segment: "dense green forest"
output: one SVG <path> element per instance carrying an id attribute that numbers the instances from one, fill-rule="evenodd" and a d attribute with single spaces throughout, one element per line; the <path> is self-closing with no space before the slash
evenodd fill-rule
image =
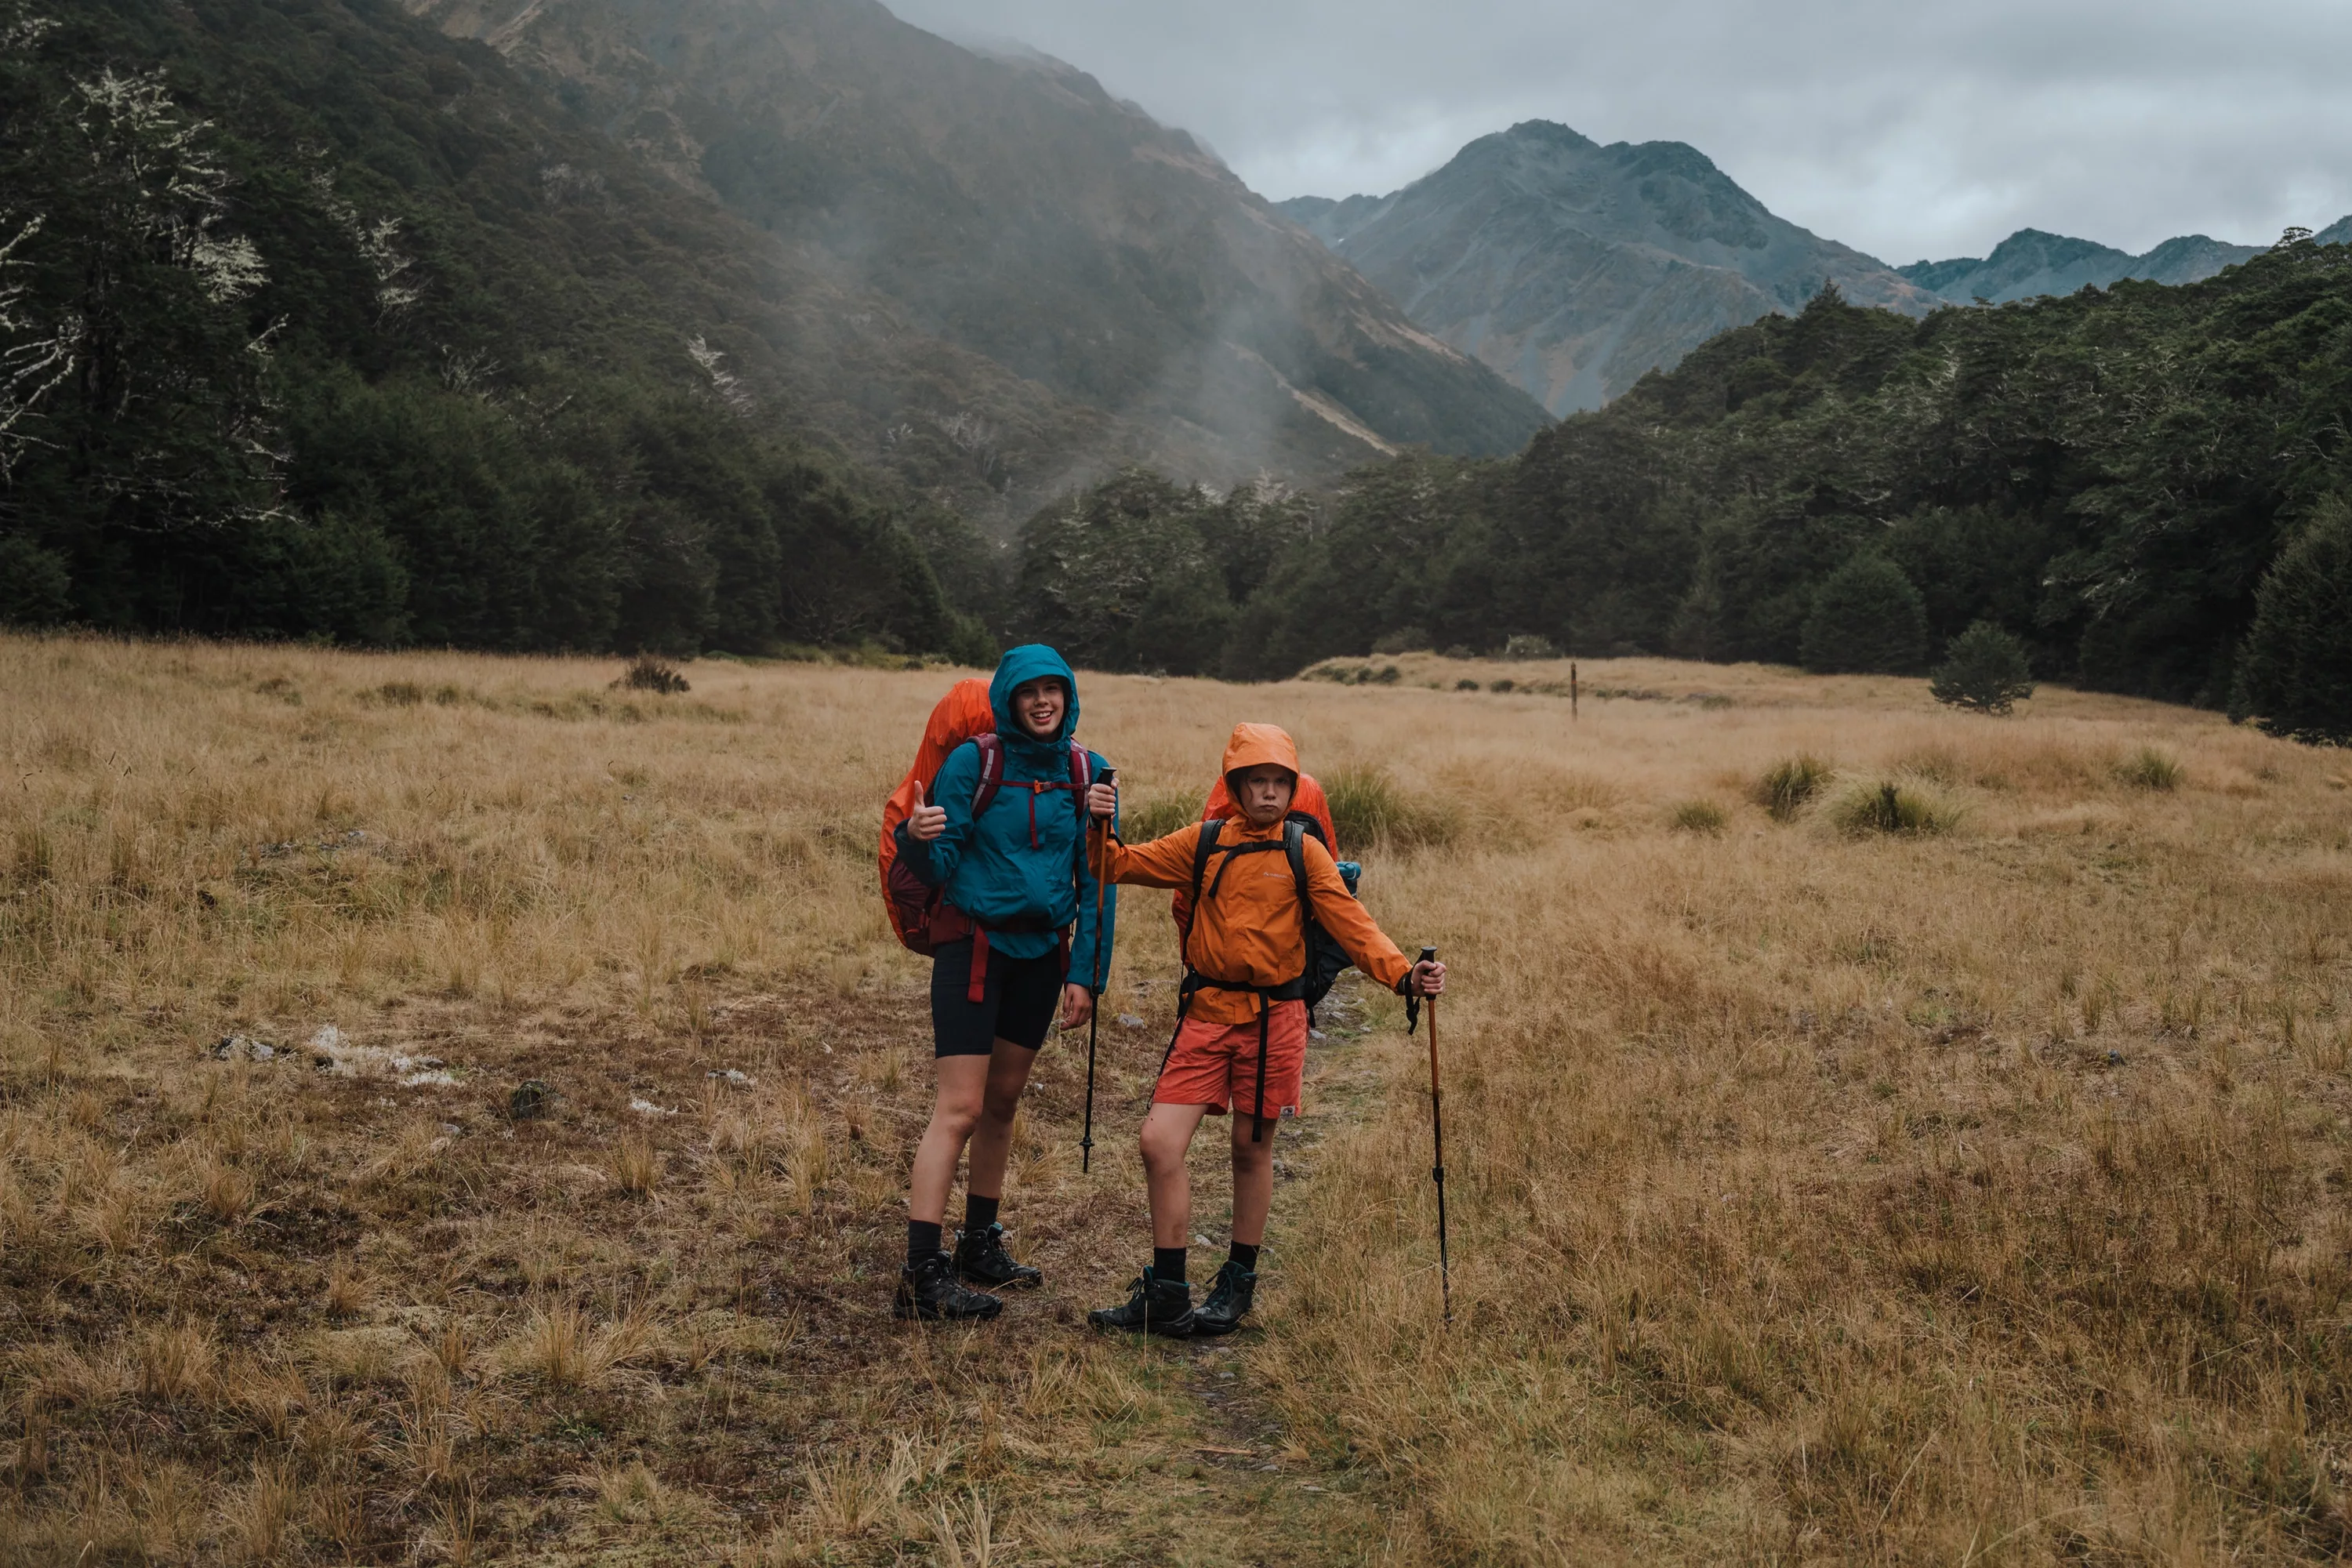
<path id="1" fill-rule="evenodd" d="M 2179 700 L 2277 708 L 2267 688 L 2236 692 L 2241 654 L 2265 574 L 2288 542 L 2352 485 L 2352 247 L 2316 246 L 2298 232 L 2242 267 L 2188 288 L 2131 282 L 2064 298 L 1908 319 L 1820 296 L 1802 311 L 1725 333 L 1602 410 L 1564 420 L 1514 459 L 1481 463 L 1413 455 L 1360 471 L 1325 498 L 1267 508 L 1255 491 L 1221 498 L 1132 476 L 1043 511 L 1026 528 L 1020 605 L 1080 660 L 1260 679 L 1380 645 L 1497 649 L 1517 634 L 1589 656 L 1645 652 L 1917 672 L 1972 622 L 1990 621 L 2026 640 L 2039 676 Z"/>
<path id="2" fill-rule="evenodd" d="M 780 435 L 772 385 L 713 345 L 757 293 L 722 226 L 539 105 L 488 49 L 451 41 L 375 0 L 220 0 L 194 9 L 124 0 L 79 0 L 68 7 L 0 4 L 0 619 L 110 628 L 508 648 L 763 649 L 782 643 L 865 643 L 984 657 L 984 629 L 943 592 L 934 559 L 986 607 L 984 550 L 953 517 L 908 506 L 843 461 Z"/>
<path id="3" fill-rule="evenodd" d="M 1978 622 L 2023 639 L 2036 677 L 2234 709 L 2311 739 L 2350 734 L 2352 556 L 2352 251 L 2300 235 L 2210 281 L 2178 288 L 2141 283 L 1916 321 L 1819 296 L 1803 311 L 1727 332 L 1607 406 L 1546 429 L 1517 458 L 1479 461 L 1410 452 L 1307 495 L 1265 478 L 1220 493 L 1132 470 L 1051 504 L 1028 521 L 1013 567 L 952 510 L 816 444 L 806 405 L 833 363 L 774 324 L 793 316 L 743 225 L 646 171 L 480 47 L 448 39 L 380 0 L 80 0 L 69 8 L 0 0 L 0 621 L 367 643 L 673 652 L 864 643 L 981 659 L 1003 637 L 1042 636 L 1091 666 L 1276 679 L 1323 657 L 1417 645 L 1495 652 L 1517 637 L 1587 655 L 1653 652 L 1916 673 Z"/>

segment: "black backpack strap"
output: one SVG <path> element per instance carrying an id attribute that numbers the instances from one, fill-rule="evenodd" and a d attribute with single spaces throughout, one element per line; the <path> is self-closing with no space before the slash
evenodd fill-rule
<path id="1" fill-rule="evenodd" d="M 1222 819 L 1212 818 L 1203 822 L 1197 838 L 1191 888 L 1191 900 L 1194 920 L 1198 920 L 1208 863 L 1215 852 L 1223 824 Z"/>
<path id="2" fill-rule="evenodd" d="M 1283 847 L 1292 871 L 1301 906 L 1303 920 L 1311 921 L 1315 917 L 1303 851 L 1306 826 L 1294 817 L 1286 824 Z"/>

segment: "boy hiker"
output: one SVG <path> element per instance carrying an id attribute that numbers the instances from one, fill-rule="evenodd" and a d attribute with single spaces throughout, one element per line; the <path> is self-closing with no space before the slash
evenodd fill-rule
<path id="1" fill-rule="evenodd" d="M 994 1318 L 1002 1300 L 960 1281 L 996 1288 L 1038 1286 L 1040 1271 L 1010 1258 L 998 1220 L 1014 1111 L 1057 1008 L 1066 1029 L 1086 1024 L 1092 1012 L 1097 949 L 1108 952 L 1116 900 L 1099 899 L 1086 847 L 1087 784 L 1102 776 L 1105 761 L 1071 739 L 1079 712 L 1072 671 L 1051 647 L 1026 644 L 1005 653 L 988 689 L 995 731 L 963 741 L 950 751 L 927 792 L 918 780 L 909 811 L 895 830 L 897 865 L 915 878 L 914 899 L 937 889 L 923 916 L 923 946 L 934 957 L 930 992 L 937 1076 L 935 1110 L 916 1152 L 910 1180 L 908 1253 L 893 1310 L 901 1319 L 964 1320 Z M 971 1150 L 965 1223 L 952 1257 L 942 1248 L 945 1204 L 966 1145 Z"/>
<path id="2" fill-rule="evenodd" d="M 1177 1336 L 1229 1333 L 1252 1308 L 1257 1256 L 1271 1204 L 1274 1136 L 1281 1117 L 1298 1111 L 1308 1028 L 1304 978 L 1308 966 L 1307 915 L 1286 845 L 1286 823 L 1299 772 L 1295 742 L 1276 726 L 1244 723 L 1233 731 L 1222 764 L 1238 819 L 1200 823 L 1133 848 L 1103 835 L 1099 873 L 1108 882 L 1192 889 L 1193 908 L 1182 947 L 1186 967 L 1176 1028 L 1140 1135 L 1152 1222 L 1153 1257 L 1125 1305 L 1090 1312 L 1092 1325 Z M 1437 995 L 1444 986 L 1443 963 L 1410 963 L 1350 893 L 1327 847 L 1312 834 L 1297 833 L 1312 916 L 1361 972 L 1402 994 Z M 1200 1309 L 1192 1305 L 1184 1253 L 1192 1221 L 1186 1152 L 1202 1118 L 1231 1112 L 1234 1179 L 1232 1247 Z M 1089 792 L 1089 810 L 1108 821 L 1117 805 L 1112 788 L 1097 784 Z"/>

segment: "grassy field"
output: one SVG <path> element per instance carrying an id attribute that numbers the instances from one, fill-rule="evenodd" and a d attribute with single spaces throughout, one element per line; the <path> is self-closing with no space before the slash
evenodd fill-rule
<path id="1" fill-rule="evenodd" d="M 929 1105 L 921 964 L 891 943 L 872 884 L 873 823 L 948 673 L 697 662 L 682 696 L 612 689 L 614 664 L 5 638 L 0 657 L 0 1562 L 1544 1563 L 1563 1561 L 2265 1562 L 2346 1554 L 2352 1166 L 2352 758 L 2277 743 L 2202 714 L 2051 689 L 2000 721 L 1936 710 L 1918 682 L 1644 661 L 1586 662 L 1572 721 L 1560 667 L 1376 658 L 1271 688 L 1087 677 L 1084 734 L 1120 766 L 1132 810 L 1164 826 L 1189 814 L 1234 721 L 1281 721 L 1328 783 L 1391 934 L 1443 949 L 1454 1324 L 1439 1321 L 1424 1059 L 1389 998 L 1351 995 L 1333 1015 L 1286 1150 L 1257 1331 L 1212 1347 L 1097 1342 L 1079 1324 L 1144 1258 L 1135 1127 L 1172 1006 L 1173 947 L 1160 894 L 1130 893 L 1108 1014 L 1095 1170 L 1076 1169 L 1084 1040 L 1050 1044 L 1019 1136 L 1005 1220 L 1050 1285 L 981 1331 L 910 1330 L 888 1320 L 905 1164 Z M 1202 1235 L 1223 1245 L 1214 1139 L 1203 1139 Z"/>

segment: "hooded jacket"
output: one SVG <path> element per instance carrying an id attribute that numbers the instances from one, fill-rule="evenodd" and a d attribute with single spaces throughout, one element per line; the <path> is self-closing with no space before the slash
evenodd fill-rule
<path id="1" fill-rule="evenodd" d="M 1295 980 L 1307 966 L 1305 930 L 1295 880 L 1285 855 L 1267 853 L 1234 857 L 1221 880 L 1214 857 L 1185 944 L 1185 962 L 1199 973 L 1220 980 L 1272 987 Z M 1360 971 L 1392 990 L 1412 966 L 1348 890 L 1328 851 L 1311 835 L 1305 837 L 1303 855 L 1315 917 Z M 1190 889 L 1202 826 L 1195 824 L 1143 846 L 1130 847 L 1105 841 L 1105 870 L 1111 882 Z M 1271 763 L 1299 773 L 1296 745 L 1286 732 L 1273 725 L 1237 725 L 1224 752 L 1224 775 Z M 1265 1002 L 1255 993 L 1203 988 L 1193 995 L 1186 1016 L 1223 1026 L 1254 1023 Z M 1259 829 L 1237 812 L 1220 830 L 1219 845 L 1281 837 L 1282 822 Z"/>
<path id="2" fill-rule="evenodd" d="M 1060 928 L 1074 925 L 1069 979 L 1091 985 L 1099 934 L 1107 958 L 1108 933 L 1115 929 L 1116 890 L 1105 889 L 1102 933 L 1095 930 L 1095 873 L 1082 845 L 1084 803 L 1066 788 L 1037 790 L 1024 786 L 1069 783 L 1069 741 L 1080 715 L 1074 674 L 1054 648 L 1033 643 L 1005 652 L 989 686 L 989 700 L 1004 752 L 1004 776 L 996 796 L 977 822 L 971 812 L 982 769 L 979 746 L 968 741 L 950 752 L 926 801 L 947 811 L 946 829 L 933 840 L 915 839 L 902 822 L 896 830 L 899 856 L 926 884 L 943 889 L 946 900 L 989 930 L 989 945 L 1013 958 L 1037 958 L 1058 949 Z M 1021 727 L 1011 709 L 1012 693 L 1021 684 L 1041 678 L 1059 679 L 1068 696 L 1062 725 L 1049 740 L 1033 738 Z M 1105 760 L 1089 751 L 1090 767 L 1097 777 Z"/>

